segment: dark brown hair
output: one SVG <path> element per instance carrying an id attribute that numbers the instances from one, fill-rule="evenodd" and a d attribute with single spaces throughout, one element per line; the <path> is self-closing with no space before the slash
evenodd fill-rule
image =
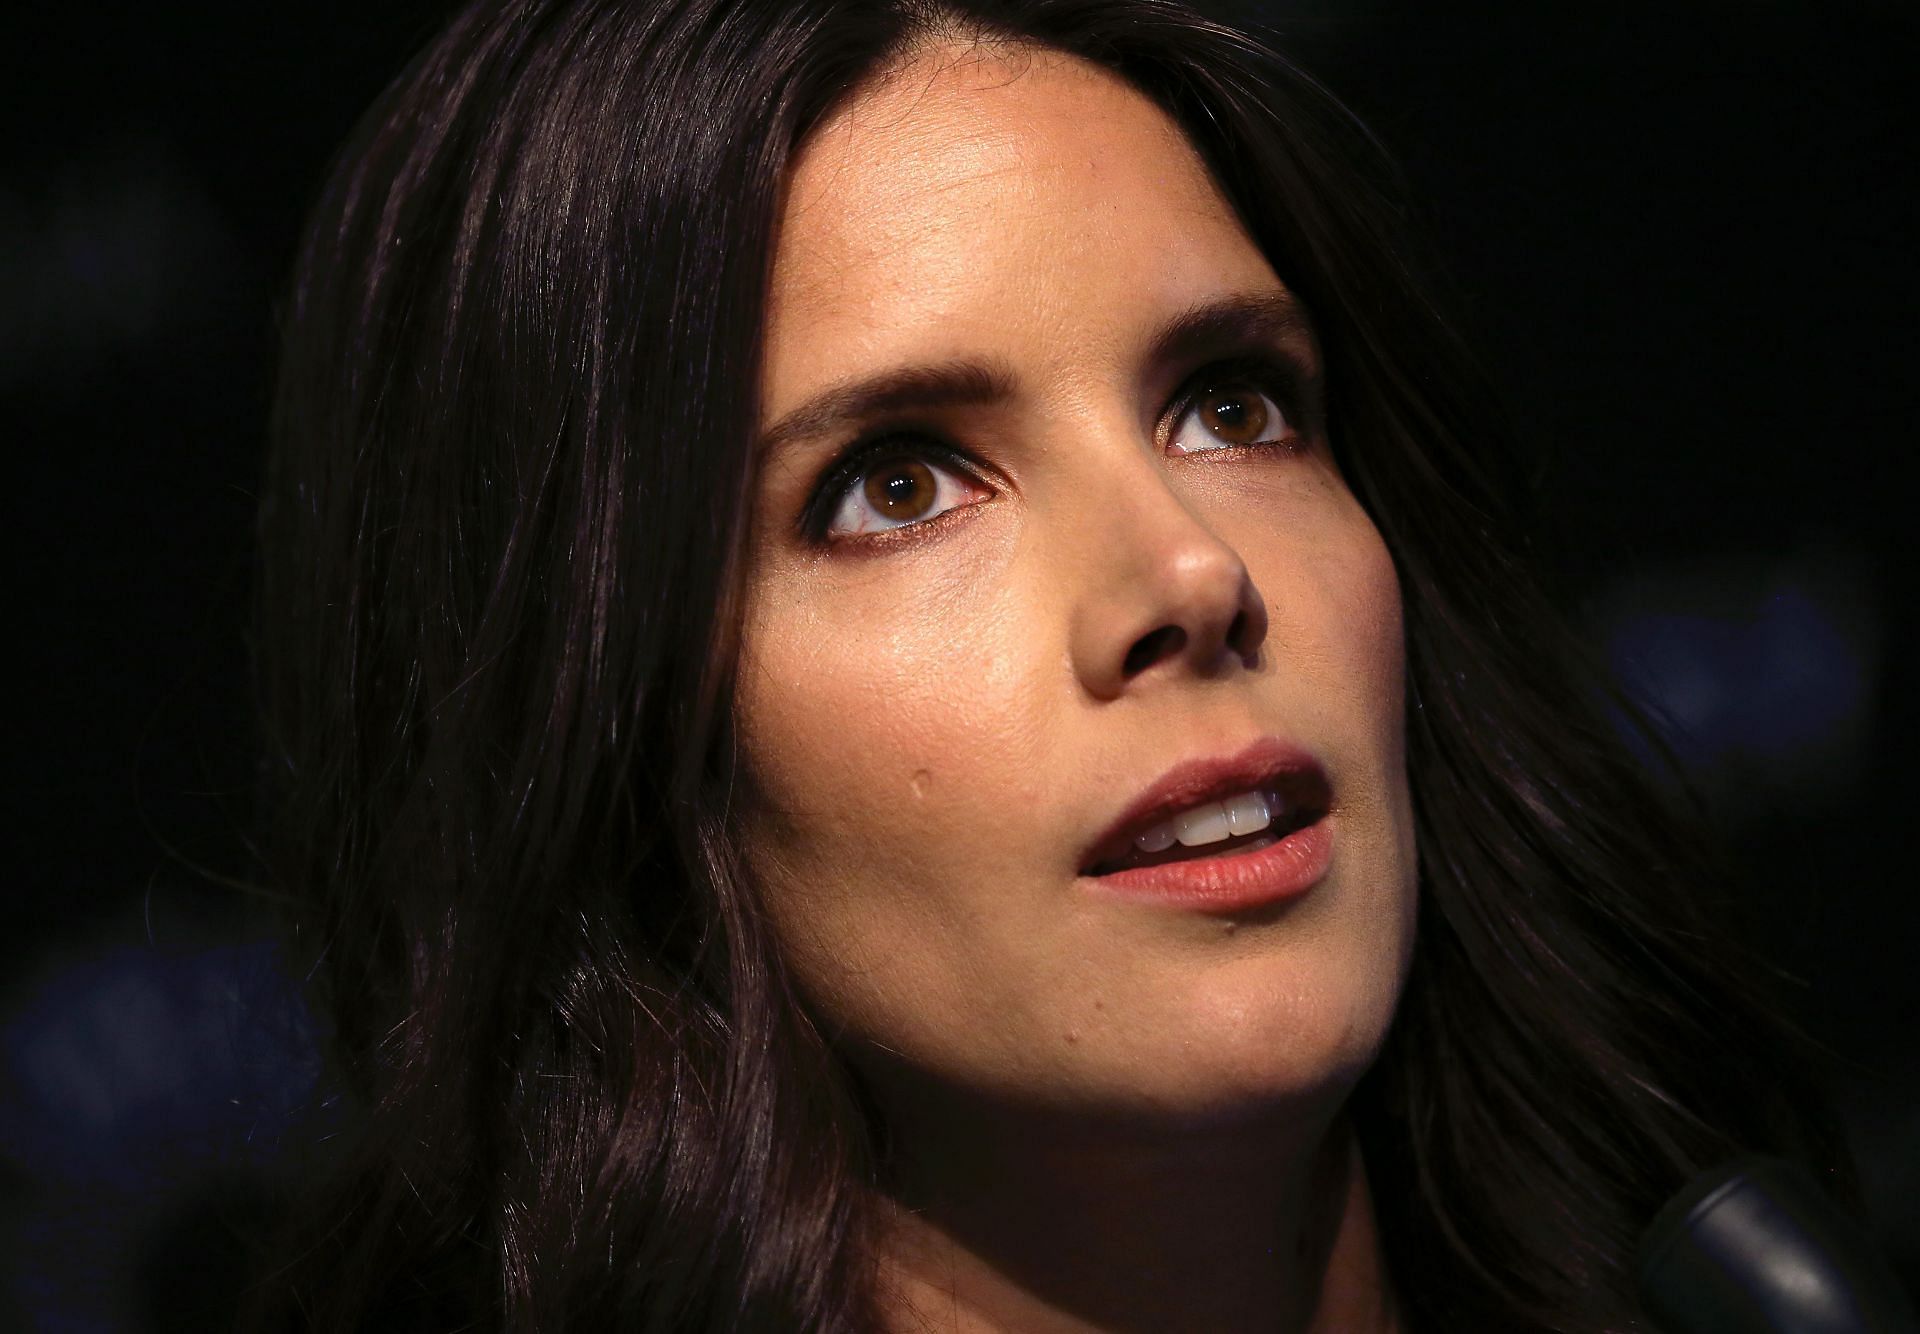
<path id="1" fill-rule="evenodd" d="M 765 296 L 783 174 L 811 126 L 916 40 L 940 33 L 1057 47 L 1117 72 L 1184 126 L 1276 271 L 1314 314 L 1326 357 L 1330 434 L 1340 467 L 1394 555 L 1404 596 L 1410 773 L 1421 858 L 1416 958 L 1385 1049 L 1353 1096 L 1388 1263 L 1414 1329 L 1614 1331 L 1637 1327 L 1628 1266 L 1639 1229 L 1694 1170 L 1746 1150 L 1809 1162 L 1858 1211 L 1852 1163 L 1809 1077 L 1816 1057 L 1768 1004 L 1769 975 L 1736 940 L 1726 879 L 1679 779 L 1636 764 L 1614 717 L 1666 755 L 1650 724 L 1589 663 L 1529 574 L 1515 453 L 1467 360 L 1412 279 L 1374 148 L 1329 96 L 1260 43 L 1161 0 L 486 0 L 465 8 L 392 85 L 360 126 L 313 213 L 284 313 L 284 356 L 260 521 L 259 646 L 272 876 L 294 906 L 291 942 L 329 1029 L 332 1090 L 352 1113 L 263 1265 L 248 1322 L 253 1329 L 837 1330 L 870 1324 L 871 1276 L 862 1237 L 876 1125 L 791 990 L 728 832 L 729 713 Z"/>

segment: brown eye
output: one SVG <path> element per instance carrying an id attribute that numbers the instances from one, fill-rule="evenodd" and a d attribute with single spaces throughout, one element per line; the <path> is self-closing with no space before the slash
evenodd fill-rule
<path id="1" fill-rule="evenodd" d="M 806 520 L 810 541 L 824 543 L 923 525 L 937 520 L 950 511 L 989 499 L 994 494 L 957 450 L 938 442 L 884 440 L 849 452 L 820 485 L 818 517 Z"/>
<path id="2" fill-rule="evenodd" d="M 1259 442 L 1269 420 L 1263 395 L 1239 388 L 1210 391 L 1197 405 L 1203 423 L 1209 430 L 1230 444 L 1246 444 Z"/>
<path id="3" fill-rule="evenodd" d="M 888 463 L 871 471 L 867 476 L 864 487 L 866 499 L 880 516 L 897 521 L 908 521 L 921 517 L 933 502 L 937 489 L 937 482 L 931 469 L 919 460 L 904 459 Z"/>
<path id="4" fill-rule="evenodd" d="M 1219 380 L 1188 400 L 1176 424 L 1169 446 L 1175 454 L 1203 453 L 1231 447 L 1289 443 L 1298 440 L 1298 434 L 1272 393 L 1263 389 L 1258 378 L 1237 377 Z"/>

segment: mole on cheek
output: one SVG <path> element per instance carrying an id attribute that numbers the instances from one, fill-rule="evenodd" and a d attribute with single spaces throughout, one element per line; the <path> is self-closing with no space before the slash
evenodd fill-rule
<path id="1" fill-rule="evenodd" d="M 931 785 L 932 779 L 929 771 L 925 769 L 919 769 L 914 772 L 911 779 L 911 787 L 915 798 L 924 798 Z"/>

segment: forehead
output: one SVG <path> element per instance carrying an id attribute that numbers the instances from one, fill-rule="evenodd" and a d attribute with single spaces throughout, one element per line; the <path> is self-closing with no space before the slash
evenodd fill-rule
<path id="1" fill-rule="evenodd" d="M 1115 75 L 1072 56 L 1032 47 L 1000 48 L 965 45 L 926 50 L 890 69 L 826 120 L 803 148 L 791 177 L 776 251 L 769 314 L 769 400 L 776 405 L 798 381 L 818 382 L 842 369 L 820 363 L 849 355 L 890 359 L 980 350 L 1020 335 L 1126 336 L 1115 313 L 1136 310 L 1142 327 L 1217 290 L 1256 290 L 1280 286 L 1177 124 Z"/>

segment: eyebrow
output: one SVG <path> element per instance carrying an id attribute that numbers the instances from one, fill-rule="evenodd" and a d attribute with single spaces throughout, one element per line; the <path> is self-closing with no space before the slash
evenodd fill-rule
<path id="1" fill-rule="evenodd" d="M 1007 401 L 1015 395 L 1019 378 L 1005 362 L 991 359 L 965 359 L 889 370 L 827 389 L 786 414 L 759 435 L 754 450 L 762 456 L 793 441 L 834 433 L 876 416 L 906 410 L 977 406 Z M 1224 344 L 1278 343 L 1291 338 L 1311 337 L 1311 323 L 1297 301 L 1285 291 L 1238 294 L 1201 303 L 1169 319 L 1152 337 L 1148 357 L 1152 365 L 1181 359 Z"/>

